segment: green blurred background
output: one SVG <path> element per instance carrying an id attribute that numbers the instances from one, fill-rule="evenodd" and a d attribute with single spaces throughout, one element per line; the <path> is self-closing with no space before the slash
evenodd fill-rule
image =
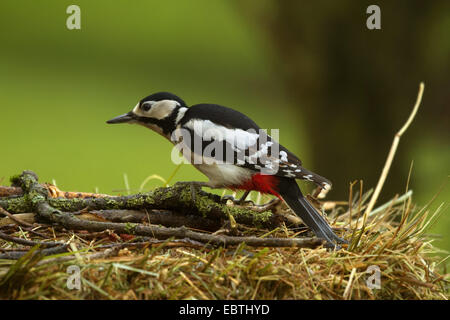
<path id="1" fill-rule="evenodd" d="M 417 118 L 402 139 L 395 161 L 382 194 L 382 201 L 404 193 L 410 164 L 414 161 L 410 186 L 414 191 L 414 199 L 419 206 L 425 206 L 448 180 L 450 157 L 449 129 L 450 73 L 450 3 L 446 1 L 380 1 L 382 30 L 371 31 L 366 28 L 366 7 L 373 3 L 362 1 L 318 1 L 314 2 L 265 0 L 125 1 L 24 1 L 2 0 L 0 4 L 0 124 L 1 134 L 0 178 L 6 185 L 10 176 L 28 168 L 37 172 L 42 181 L 55 182 L 62 190 L 97 191 L 105 193 L 124 192 L 125 186 L 123 174 L 127 174 L 131 193 L 135 192 L 146 177 L 156 173 L 167 179 L 177 167 L 170 161 L 171 145 L 156 134 L 137 126 L 107 126 L 105 121 L 132 108 L 138 100 L 156 91 L 170 91 L 180 96 L 189 104 L 209 102 L 222 104 L 246 113 L 264 128 L 280 128 L 280 141 L 302 159 L 305 166 L 331 179 L 335 185 L 329 199 L 347 199 L 349 182 L 363 178 L 366 191 L 376 184 L 394 135 L 406 119 L 414 103 L 420 80 L 426 83 L 425 96 Z M 442 248 L 450 249 L 448 234 L 450 223 L 447 201 L 441 217 L 431 232 L 442 235 L 436 242 Z M 71 3 L 81 7 L 81 30 L 68 30 L 66 9 Z M 172 181 L 206 179 L 190 166 L 182 165 Z M 445 186 L 430 208 L 434 209 L 450 197 L 449 186 Z M 146 189 L 161 185 L 161 181 L 151 180 Z"/>

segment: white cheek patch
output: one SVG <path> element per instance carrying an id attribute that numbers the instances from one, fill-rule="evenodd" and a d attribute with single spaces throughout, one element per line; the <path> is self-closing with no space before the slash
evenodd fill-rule
<path id="1" fill-rule="evenodd" d="M 153 104 L 150 110 L 144 116 L 152 118 L 159 120 L 163 119 L 169 116 L 173 111 L 179 104 L 177 101 L 171 100 L 163 100 Z"/>
<path id="2" fill-rule="evenodd" d="M 143 111 L 140 107 L 140 102 L 133 108 L 133 113 L 140 117 L 144 117 L 151 118 L 159 120 L 163 119 L 169 116 L 173 111 L 176 107 L 180 105 L 177 101 L 173 100 L 163 100 L 158 102 L 152 101 L 145 102 L 152 105 L 149 111 Z"/>

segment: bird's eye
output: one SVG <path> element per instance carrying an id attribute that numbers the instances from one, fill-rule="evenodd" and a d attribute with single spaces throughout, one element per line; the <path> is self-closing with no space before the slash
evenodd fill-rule
<path id="1" fill-rule="evenodd" d="M 151 104 L 147 103 L 145 103 L 141 105 L 141 109 L 146 112 L 150 110 L 151 106 Z"/>

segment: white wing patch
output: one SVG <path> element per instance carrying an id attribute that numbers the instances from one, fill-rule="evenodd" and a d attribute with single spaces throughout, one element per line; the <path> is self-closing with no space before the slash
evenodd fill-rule
<path id="1" fill-rule="evenodd" d="M 232 129 L 216 124 L 209 120 L 204 120 L 194 119 L 187 122 L 184 126 L 194 131 L 195 134 L 200 137 L 205 141 L 209 141 L 213 140 L 218 141 L 225 141 L 229 143 L 233 147 L 235 151 L 240 150 L 244 150 L 249 148 L 257 143 L 259 135 L 255 131 L 255 133 L 250 132 L 240 129 Z"/>

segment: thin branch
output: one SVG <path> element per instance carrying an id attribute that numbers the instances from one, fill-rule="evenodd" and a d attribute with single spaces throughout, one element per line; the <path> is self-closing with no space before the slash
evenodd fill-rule
<path id="1" fill-rule="evenodd" d="M 116 248 L 109 248 L 103 251 L 94 253 L 81 255 L 82 258 L 88 260 L 103 259 L 115 256 L 119 253 L 120 248 L 118 247 L 114 247 Z M 63 263 L 69 261 L 77 259 L 74 255 L 67 255 L 69 256 L 64 256 L 60 257 L 44 259 L 38 262 L 36 265 L 39 266 L 47 264 L 59 263 Z"/>
<path id="2" fill-rule="evenodd" d="M 19 187 L 12 187 L 4 186 L 0 186 L 0 197 L 8 197 L 12 196 L 21 195 L 23 194 L 23 190 Z"/>
<path id="3" fill-rule="evenodd" d="M 23 221 L 17 217 L 7 211 L 2 207 L 0 205 L 0 213 L 4 214 L 5 215 L 18 224 L 25 227 L 33 227 L 33 225 L 27 222 Z"/>
<path id="4" fill-rule="evenodd" d="M 160 245 L 164 244 L 165 249 L 166 248 L 185 247 L 204 248 L 205 244 L 200 242 L 194 241 L 190 239 L 175 239 L 170 241 L 164 240 L 160 240 L 148 238 L 144 241 L 136 242 L 118 243 L 114 243 L 97 246 L 96 245 L 96 249 L 111 248 L 117 248 L 121 249 L 125 248 L 136 247 L 143 248 L 155 245 Z"/>
<path id="5" fill-rule="evenodd" d="M 120 222 L 143 223 L 149 223 L 157 225 L 162 225 L 170 227 L 175 227 L 184 226 L 209 231 L 215 231 L 221 228 L 222 224 L 221 221 L 206 218 L 195 215 L 184 214 L 166 210 L 119 210 L 98 210 L 90 211 L 87 213 L 83 212 L 79 215 L 77 215 L 78 218 L 86 220 Z"/>
<path id="6" fill-rule="evenodd" d="M 33 213 L 20 213 L 18 214 L 14 214 L 13 217 L 20 220 L 20 221 L 29 223 L 30 224 L 34 223 L 35 221 L 35 214 Z M 21 224 L 16 221 L 16 220 L 7 216 L 7 217 L 0 218 L 0 227 L 12 224 L 19 225 Z"/>
<path id="7" fill-rule="evenodd" d="M 424 89 L 424 82 L 420 82 L 419 90 L 415 105 L 408 119 L 401 129 L 397 132 L 395 136 L 383 170 L 378 182 L 374 193 L 364 214 L 364 222 L 368 215 L 369 215 L 373 208 L 383 187 L 385 181 L 389 172 L 392 163 L 398 146 L 402 135 L 406 131 L 413 120 L 416 114 L 421 102 Z"/>
<path id="8" fill-rule="evenodd" d="M 185 227 L 171 228 L 160 226 L 124 223 L 103 222 L 95 221 L 87 221 L 76 218 L 72 213 L 63 213 L 53 208 L 44 202 L 38 206 L 39 214 L 48 219 L 63 226 L 67 229 L 73 230 L 102 231 L 108 229 L 116 232 L 121 233 L 152 237 L 158 239 L 164 239 L 174 238 L 181 239 L 188 238 L 203 243 L 220 246 L 234 246 L 245 242 L 249 246 L 262 247 L 260 246 L 275 247 L 299 247 L 314 248 L 323 244 L 323 240 L 316 238 L 268 238 L 246 237 L 239 237 L 220 235 L 213 235 L 189 230 Z"/>
<path id="9" fill-rule="evenodd" d="M 201 217 L 197 215 L 190 215 L 164 210 L 118 210 L 95 210 L 86 212 L 86 210 L 74 213 L 78 218 L 83 220 L 121 222 L 142 223 L 148 223 L 173 227 L 183 226 L 208 231 L 215 231 L 221 228 L 223 224 L 221 221 Z M 16 223 L 18 219 L 31 223 L 35 222 L 35 213 L 23 213 L 11 215 L 17 220 L 9 217 L 0 218 L 0 226 L 8 225 L 12 223 Z M 27 228 L 26 230 L 36 233 L 28 228 Z"/>
<path id="10" fill-rule="evenodd" d="M 61 245 L 63 246 L 58 246 L 44 249 L 35 251 L 33 254 L 34 255 L 38 254 L 42 256 L 54 255 L 55 254 L 63 253 L 67 251 L 67 245 Z M 11 252 L 7 252 L 2 254 L 0 254 L 0 259 L 4 259 L 15 260 L 19 259 L 28 253 L 28 251 L 15 251 Z"/>
<path id="11" fill-rule="evenodd" d="M 53 198 L 64 198 L 68 199 L 85 198 L 92 198 L 109 197 L 109 195 L 96 193 L 79 192 L 63 191 L 51 184 L 42 184 L 48 191 L 48 195 Z M 23 191 L 21 187 L 9 186 L 0 186 L 0 197 L 23 196 Z"/>
<path id="12" fill-rule="evenodd" d="M 39 245 L 39 246 L 47 248 L 52 247 L 64 245 L 64 243 L 58 242 L 41 242 L 28 240 L 8 235 L 2 232 L 0 232 L 0 239 L 2 239 L 11 242 L 28 246 L 32 246 Z"/>

